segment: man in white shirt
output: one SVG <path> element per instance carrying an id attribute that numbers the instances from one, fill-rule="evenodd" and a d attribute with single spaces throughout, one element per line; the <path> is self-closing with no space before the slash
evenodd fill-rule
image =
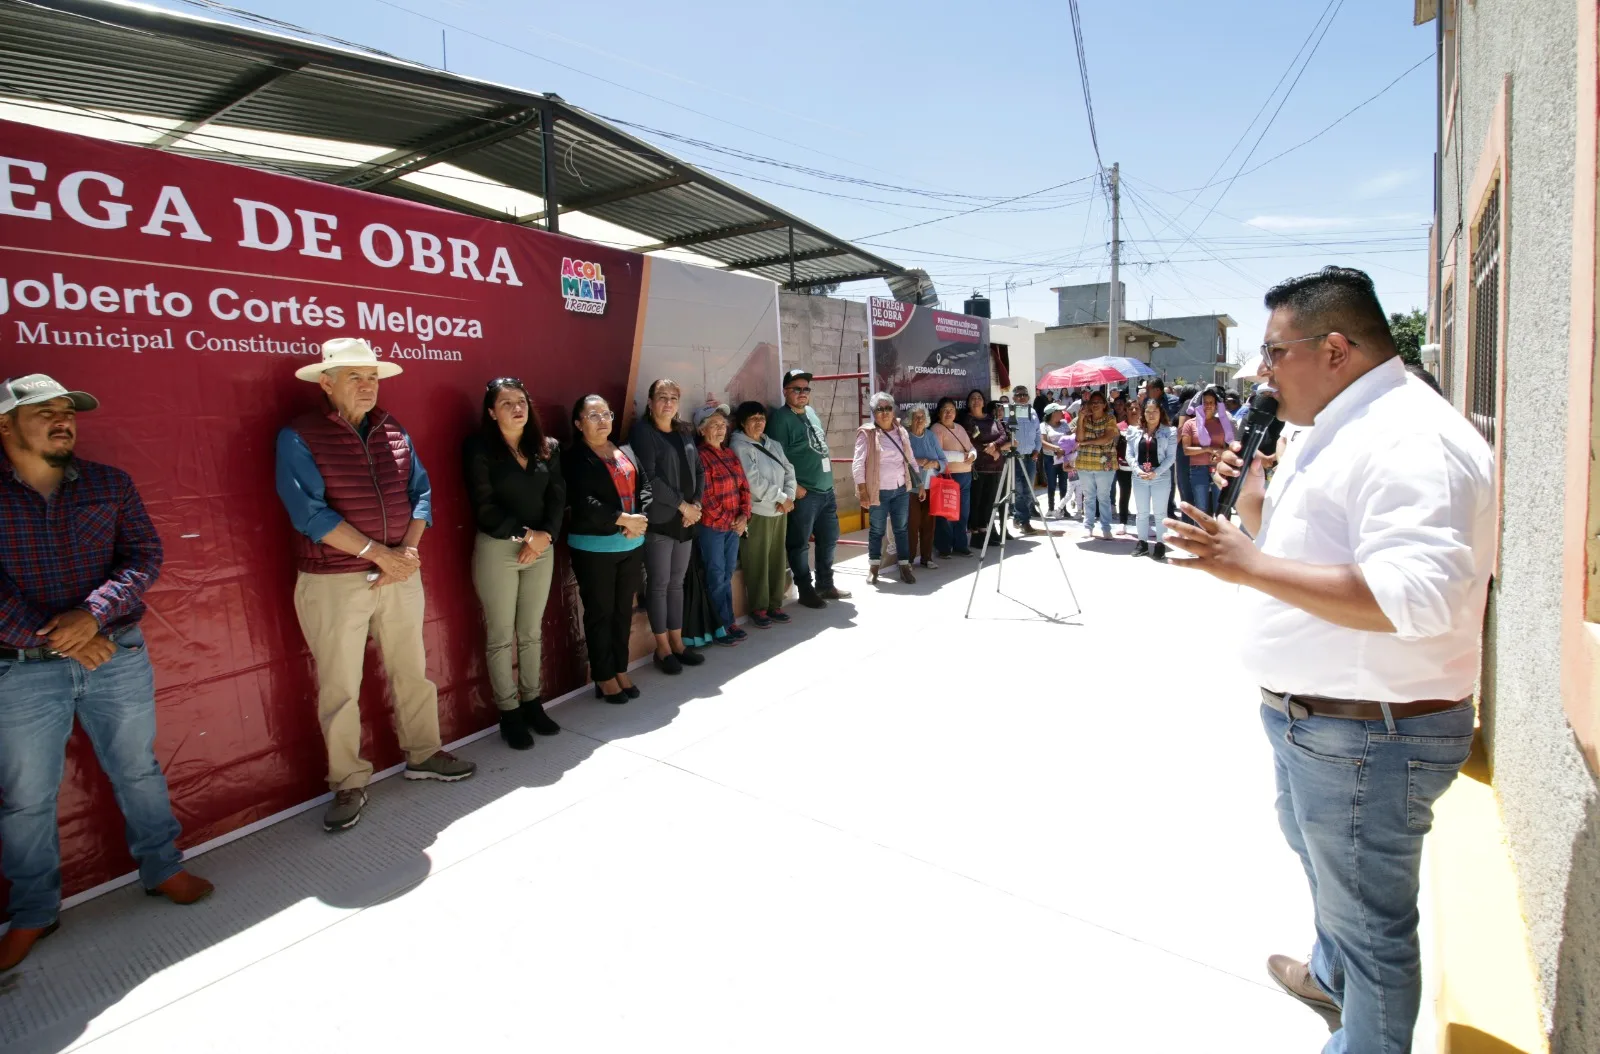
<path id="1" fill-rule="evenodd" d="M 1496 496 L 1491 449 L 1465 418 L 1404 368 L 1367 274 L 1333 267 L 1270 289 L 1263 366 L 1279 394 L 1279 416 L 1291 425 L 1316 426 L 1287 447 L 1269 485 L 1263 481 L 1263 458 L 1250 465 L 1237 507 L 1244 530 L 1184 505 L 1195 526 L 1169 520 L 1170 543 L 1194 556 L 1182 564 L 1247 587 L 1244 662 L 1262 687 L 1261 717 L 1274 749 L 1279 823 L 1311 882 L 1317 938 L 1310 963 L 1273 955 L 1268 970 L 1287 993 L 1327 1013 L 1342 1011 L 1342 1028 L 1329 1039 L 1324 1054 L 1409 1052 L 1421 992 L 1417 900 L 1422 841 L 1432 822 L 1432 806 L 1468 757 L 1474 730 L 1473 691 L 1479 664 L 1485 598 L 1495 550 Z M 1244 469 L 1235 453 L 1218 470 L 1227 479 Z"/>

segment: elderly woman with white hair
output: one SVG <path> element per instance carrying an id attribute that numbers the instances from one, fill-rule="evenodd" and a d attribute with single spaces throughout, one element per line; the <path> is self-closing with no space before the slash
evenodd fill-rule
<path id="1" fill-rule="evenodd" d="M 923 487 L 908 435 L 895 416 L 895 400 L 886 392 L 876 392 L 870 400 L 874 419 L 858 429 L 852 463 L 852 472 L 861 506 L 869 511 L 869 583 L 877 583 L 886 526 L 892 525 L 901 581 L 909 584 L 916 581 L 911 568 L 908 529 L 909 506 L 913 493 L 920 494 Z"/>
<path id="2" fill-rule="evenodd" d="M 911 547 L 909 560 L 927 569 L 936 569 L 938 565 L 931 560 L 934 552 L 936 520 L 929 503 L 927 483 L 936 475 L 945 472 L 948 462 L 939 440 L 931 429 L 928 409 L 924 406 L 916 406 L 909 411 L 906 424 L 912 454 L 924 484 L 921 493 L 910 499 L 908 535 Z"/>

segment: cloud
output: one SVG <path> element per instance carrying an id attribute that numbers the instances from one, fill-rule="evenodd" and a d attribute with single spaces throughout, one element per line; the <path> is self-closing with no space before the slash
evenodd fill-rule
<path id="1" fill-rule="evenodd" d="M 1245 221 L 1249 225 L 1266 231 L 1279 232 L 1301 232 L 1334 231 L 1369 228 L 1380 228 L 1415 225 L 1425 223 L 1430 217 L 1413 213 L 1392 214 L 1371 216 L 1337 217 L 1302 215 L 1260 215 Z"/>
<path id="2" fill-rule="evenodd" d="M 1372 177 L 1358 184 L 1353 194 L 1359 199 L 1370 199 L 1382 197 L 1395 191 L 1411 183 L 1416 173 L 1410 170 L 1395 170 Z"/>

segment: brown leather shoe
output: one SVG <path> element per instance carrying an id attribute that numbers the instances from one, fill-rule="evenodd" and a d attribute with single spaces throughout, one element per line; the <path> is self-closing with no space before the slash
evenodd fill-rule
<path id="1" fill-rule="evenodd" d="M 214 890 L 213 883 L 185 871 L 180 871 L 154 888 L 145 890 L 148 896 L 164 896 L 174 903 L 181 905 L 191 905 L 209 896 Z"/>
<path id="2" fill-rule="evenodd" d="M 902 582 L 909 584 L 914 584 L 916 580 L 911 567 L 910 563 L 903 562 L 898 565 L 899 569 L 899 576 Z"/>
<path id="3" fill-rule="evenodd" d="M 4 936 L 0 938 L 0 972 L 7 971 L 19 965 L 28 955 L 36 943 L 58 930 L 60 925 L 59 920 L 41 928 L 19 928 L 13 925 Z"/>
<path id="4" fill-rule="evenodd" d="M 839 589 L 836 587 L 831 586 L 825 589 L 818 590 L 817 595 L 825 600 L 841 600 L 848 599 L 853 595 L 848 591 Z"/>
<path id="5" fill-rule="evenodd" d="M 1270 976 L 1285 992 L 1313 1009 L 1336 1016 L 1340 1014 L 1340 1008 L 1318 982 L 1312 972 L 1308 962 L 1293 959 L 1283 955 L 1271 955 L 1267 963 Z"/>

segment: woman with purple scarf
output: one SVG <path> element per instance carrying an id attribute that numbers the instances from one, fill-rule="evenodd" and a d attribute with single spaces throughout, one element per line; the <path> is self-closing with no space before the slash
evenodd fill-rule
<path id="1" fill-rule="evenodd" d="M 1219 412 L 1219 399 L 1213 390 L 1207 390 L 1201 394 L 1196 416 L 1185 421 L 1180 431 L 1181 444 L 1186 457 L 1190 483 L 1189 502 L 1208 514 L 1215 512 L 1219 492 L 1212 482 L 1213 469 L 1235 438 L 1233 421 L 1224 413 Z"/>

